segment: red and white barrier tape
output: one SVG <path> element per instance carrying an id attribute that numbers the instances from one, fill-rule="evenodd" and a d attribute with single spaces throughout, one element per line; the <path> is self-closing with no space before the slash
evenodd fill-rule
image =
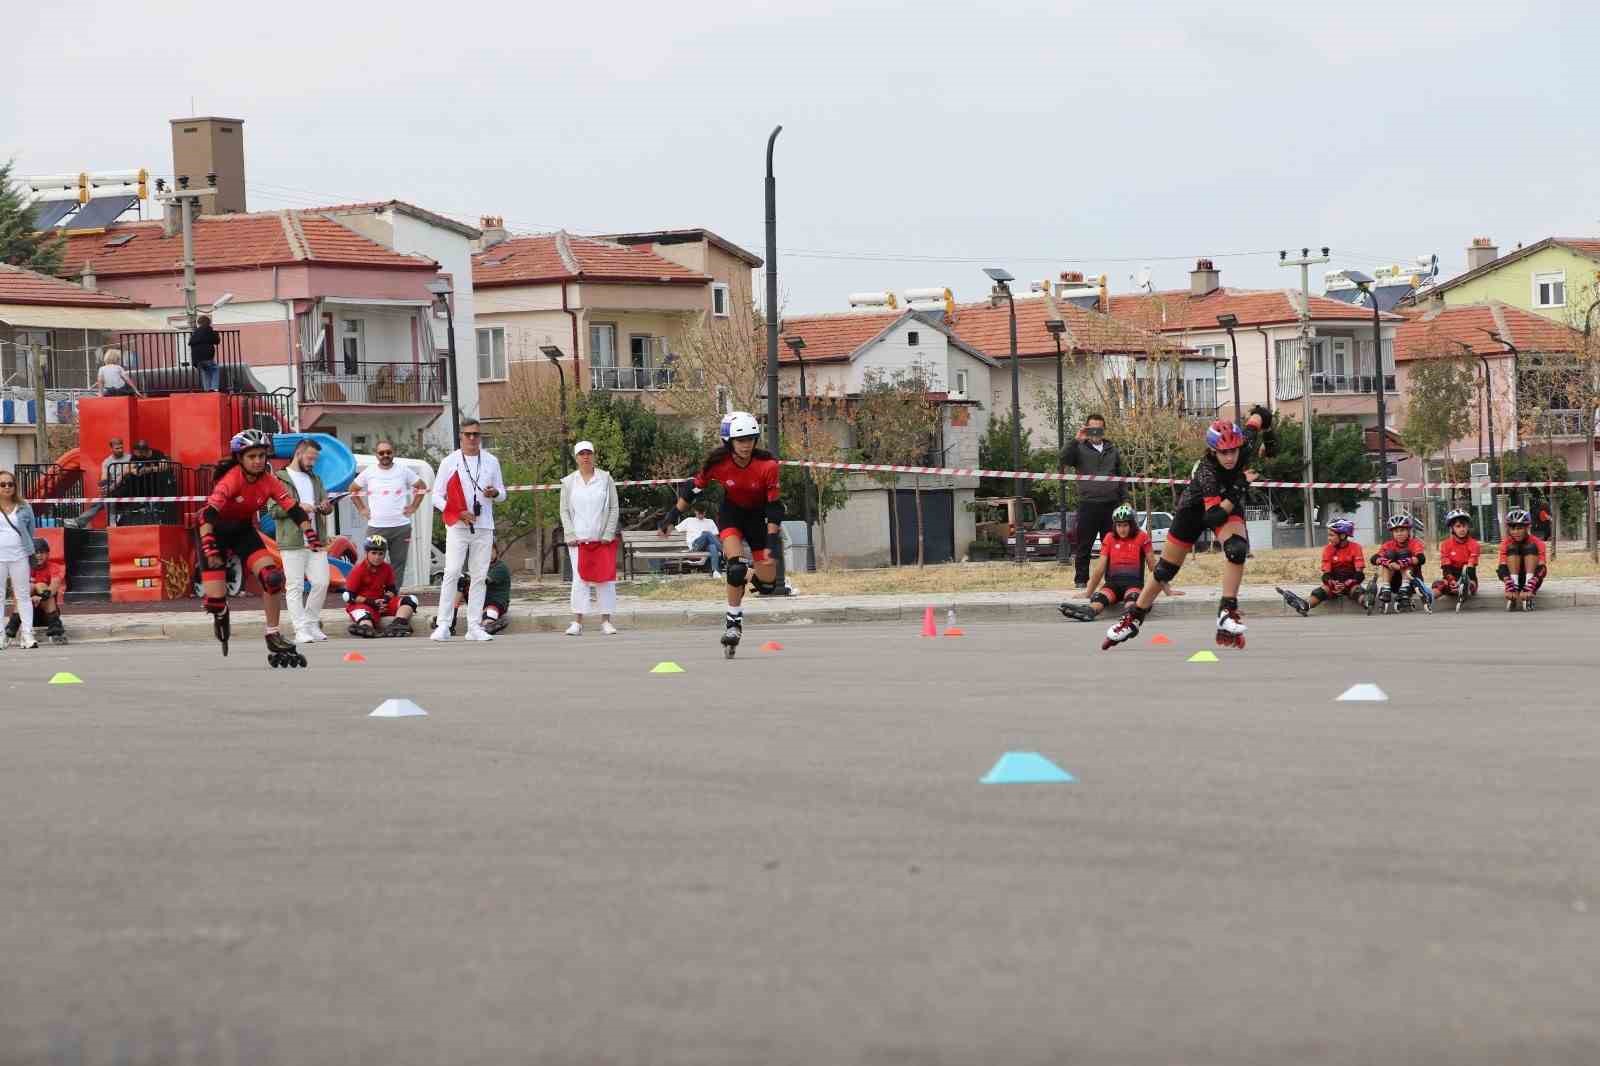
<path id="1" fill-rule="evenodd" d="M 1071 473 L 950 468 L 904 465 L 783 460 L 781 465 L 856 473 L 898 473 L 948 477 L 1013 479 L 1055 481 L 1171 485 L 1186 485 L 1190 479 L 1140 476 L 1086 475 Z M 1367 482 L 1311 482 L 1256 480 L 1250 486 L 1256 488 L 1362 490 L 1373 494 L 1382 489 L 1439 489 L 1446 490 L 1550 488 L 1577 488 L 1600 485 L 1600 480 L 1555 481 L 1551 480 L 1488 482 L 1415 482 L 1411 481 Z M 115 497 L 64 497 L 27 500 L 32 505 L 106 503 L 110 504 L 203 502 L 208 496 L 119 496 Z M 674 478 L 615 481 L 618 488 L 681 485 L 690 478 Z M 556 491 L 562 487 L 559 482 L 507 486 L 507 492 Z M 408 494 L 406 490 L 380 490 L 379 493 L 345 492 L 331 493 L 329 499 L 387 494 Z"/>

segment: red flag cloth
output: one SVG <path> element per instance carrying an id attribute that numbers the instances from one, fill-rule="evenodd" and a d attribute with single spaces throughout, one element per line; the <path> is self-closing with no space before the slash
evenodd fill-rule
<path id="1" fill-rule="evenodd" d="M 465 513 L 469 513 L 461 483 L 460 474 L 458 470 L 450 477 L 446 487 L 446 501 L 443 515 L 443 519 L 446 525 L 453 525 Z"/>
<path id="2" fill-rule="evenodd" d="M 586 542 L 578 544 L 578 573 L 582 580 L 591 583 L 605 583 L 615 581 L 618 542 L 614 540 L 609 542 Z"/>

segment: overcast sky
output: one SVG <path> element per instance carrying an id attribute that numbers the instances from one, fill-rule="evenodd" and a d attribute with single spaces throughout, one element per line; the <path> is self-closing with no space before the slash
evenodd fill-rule
<path id="1" fill-rule="evenodd" d="M 0 155 L 16 158 L 18 174 L 171 166 L 167 119 L 195 112 L 244 119 L 251 209 L 397 197 L 462 218 L 501 213 L 515 232 L 563 227 L 578 233 L 704 225 L 760 254 L 765 136 L 782 123 L 777 152 L 780 286 L 789 312 L 840 310 L 849 291 L 948 284 L 964 299 L 983 295 L 982 265 L 1003 265 L 1024 280 L 1071 269 L 1108 273 L 1115 292 L 1148 264 L 1158 287 L 1181 287 L 1196 255 L 1216 257 L 1225 283 L 1258 288 L 1298 283 L 1298 272 L 1277 268 L 1276 248 L 1330 244 L 1338 266 L 1363 268 L 1437 252 L 1446 276 L 1460 270 L 1469 238 L 1490 235 L 1505 249 L 1549 235 L 1600 235 L 1600 6 L 1591 2 L 1401 4 L 1145 2 L 786 4 L 277 2 L 266 6 L 168 0 L 158 23 L 115 1 L 79 0 L 67 20 L 36 3 L 6 13 L 8 105 L 0 115 Z"/>

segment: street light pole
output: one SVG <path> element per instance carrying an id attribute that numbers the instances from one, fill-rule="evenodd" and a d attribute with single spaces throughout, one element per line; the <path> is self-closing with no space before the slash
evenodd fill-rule
<path id="1" fill-rule="evenodd" d="M 1011 433 L 1012 439 L 1012 468 L 1014 472 L 1021 472 L 1020 381 L 1015 304 L 1009 285 L 1015 276 L 1000 268 L 985 268 L 985 272 L 995 284 L 990 297 L 993 303 L 1002 295 L 1008 303 L 1011 383 L 1012 391 Z M 1015 562 L 1020 565 L 1024 563 L 1026 555 L 1025 534 L 1019 523 L 1011 523 L 1015 550 Z M 1013 497 L 1019 519 L 1021 516 L 1022 478 L 1013 477 Z"/>
<path id="2" fill-rule="evenodd" d="M 1344 270 L 1342 275 L 1367 295 L 1371 302 L 1373 315 L 1375 388 L 1377 396 L 1377 431 L 1378 435 L 1380 504 L 1379 532 L 1386 528 L 1389 515 L 1389 501 L 1387 471 L 1387 439 L 1385 377 L 1383 362 L 1381 327 L 1381 312 L 1378 306 L 1375 281 L 1372 277 L 1355 270 Z"/>
<path id="3" fill-rule="evenodd" d="M 1223 326 L 1229 338 L 1232 351 L 1232 375 L 1234 414 L 1233 422 L 1243 423 L 1242 395 L 1240 389 L 1240 380 L 1239 361 L 1235 329 L 1240 322 L 1235 314 L 1229 313 L 1217 316 L 1218 323 Z"/>
<path id="4" fill-rule="evenodd" d="M 453 443 L 459 447 L 461 418 L 458 381 L 456 340 L 453 320 L 452 291 L 451 284 L 442 278 L 437 278 L 428 284 L 427 288 L 443 306 L 447 319 L 447 356 L 446 383 L 450 393 L 452 422 Z"/>
<path id="5" fill-rule="evenodd" d="M 809 459 L 809 403 L 806 386 L 806 369 L 802 353 L 807 344 L 801 336 L 785 337 L 785 343 L 791 350 L 799 365 L 799 381 L 802 416 L 803 450 L 805 458 Z M 802 490 L 803 510 L 807 544 L 807 571 L 816 571 L 816 562 L 813 531 L 813 512 L 811 496 L 812 468 L 802 467 Z"/>
<path id="6" fill-rule="evenodd" d="M 1056 384 L 1057 474 L 1064 474 L 1064 360 L 1061 337 L 1065 331 L 1065 321 L 1060 319 L 1052 319 L 1045 322 L 1045 327 L 1052 336 L 1056 349 Z M 1058 508 L 1058 523 L 1057 558 L 1058 565 L 1065 565 L 1068 558 L 1066 548 L 1067 539 L 1066 532 L 1065 480 L 1057 480 Z"/>
<path id="7" fill-rule="evenodd" d="M 561 446 L 558 450 L 559 454 L 559 466 L 563 477 L 567 472 L 567 445 L 570 435 L 568 421 L 567 401 L 562 362 L 565 353 L 556 345 L 541 345 L 541 351 L 556 368 L 558 375 L 558 397 L 561 433 Z"/>
<path id="8" fill-rule="evenodd" d="M 1315 496 L 1310 484 L 1315 481 L 1314 452 L 1312 377 L 1313 352 L 1310 320 L 1309 266 L 1329 262 L 1329 248 L 1322 247 L 1320 256 L 1312 257 L 1308 248 L 1302 248 L 1299 259 L 1288 259 L 1286 251 L 1280 251 L 1280 266 L 1299 266 L 1301 275 L 1302 308 L 1300 316 L 1301 334 L 1303 405 L 1303 462 L 1304 480 L 1308 485 L 1304 490 L 1304 505 L 1305 547 L 1315 547 Z"/>
<path id="9" fill-rule="evenodd" d="M 775 456 L 780 456 L 778 336 L 778 304 L 776 214 L 776 189 L 773 165 L 775 141 L 782 128 L 779 124 L 769 135 L 766 152 L 765 203 L 766 298 L 765 302 L 767 373 L 767 438 L 769 451 Z M 776 553 L 777 569 L 775 581 L 779 589 L 785 589 L 785 560 L 780 526 Z"/>

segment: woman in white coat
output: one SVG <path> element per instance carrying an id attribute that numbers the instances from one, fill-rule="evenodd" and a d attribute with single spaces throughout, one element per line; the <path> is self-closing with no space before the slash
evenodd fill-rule
<path id="1" fill-rule="evenodd" d="M 618 632 L 610 620 L 616 603 L 615 548 L 619 523 L 619 501 L 615 483 L 608 472 L 595 466 L 594 445 L 585 439 L 574 446 L 578 469 L 561 480 L 560 511 L 562 526 L 569 549 L 573 576 L 571 602 L 574 618 L 565 635 L 581 636 L 584 616 L 593 595 L 598 599 L 602 619 L 601 632 L 609 636 Z M 610 545 L 609 580 L 586 580 L 580 569 L 580 545 Z"/>

